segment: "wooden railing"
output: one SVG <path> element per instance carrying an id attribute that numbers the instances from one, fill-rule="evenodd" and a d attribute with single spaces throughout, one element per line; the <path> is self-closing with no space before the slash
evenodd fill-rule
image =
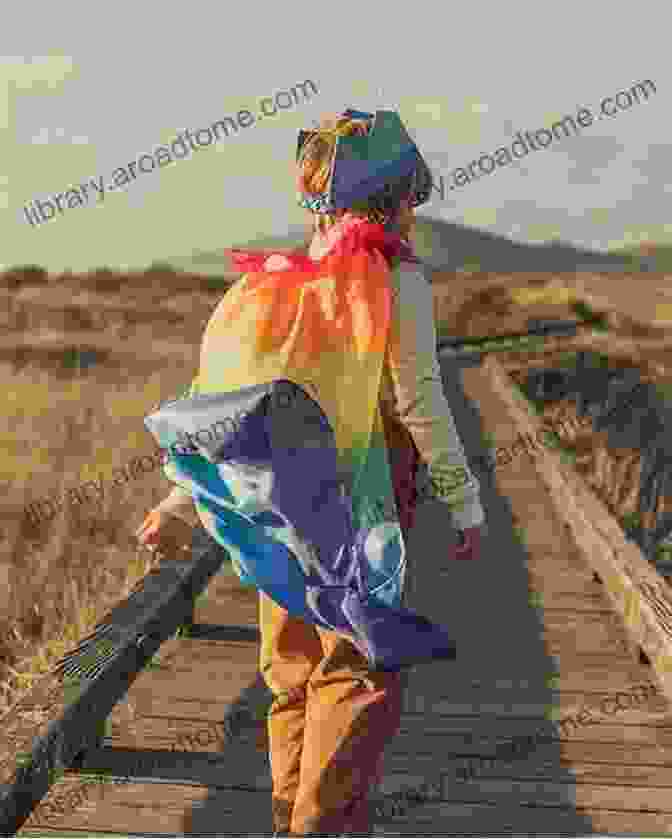
<path id="1" fill-rule="evenodd" d="M 497 349 L 496 345 L 508 341 L 537 337 L 570 337 L 575 336 L 579 327 L 589 325 L 588 321 L 535 320 L 529 319 L 528 324 L 528 329 L 523 332 L 471 337 L 453 337 L 438 340 L 438 349 L 439 353 L 449 348 L 460 354 L 469 353 L 483 353 L 488 352 L 492 349 Z M 487 343 L 492 343 L 492 347 L 488 348 Z"/>
<path id="2" fill-rule="evenodd" d="M 213 542 L 195 541 L 188 560 L 163 559 L 142 581 L 140 586 L 122 603 L 115 607 L 89 638 L 85 640 L 60 663 L 61 697 L 52 697 L 58 710 L 49 721 L 46 730 L 34 737 L 30 753 L 21 754 L 9 783 L 0 786 L 0 835 L 13 837 L 47 793 L 57 777 L 85 760 L 86 754 L 102 746 L 107 718 L 164 641 L 174 636 L 180 626 L 193 624 L 194 601 L 205 589 L 213 575 L 218 572 L 228 555 Z M 30 695 L 22 703 L 27 711 L 44 697 Z"/>

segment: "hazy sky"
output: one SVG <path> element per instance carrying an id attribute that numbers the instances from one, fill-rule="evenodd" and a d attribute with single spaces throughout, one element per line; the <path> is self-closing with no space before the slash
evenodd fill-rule
<path id="1" fill-rule="evenodd" d="M 0 32 L 0 113 L 3 123 L 0 174 L 0 267 L 37 263 L 52 270 L 142 266 L 157 260 L 185 257 L 195 250 L 215 250 L 263 235 L 278 235 L 303 222 L 303 212 L 295 205 L 291 167 L 298 128 L 309 127 L 320 114 L 347 108 L 397 107 L 445 193 L 436 192 L 423 213 L 528 241 L 564 240 L 603 251 L 645 239 L 672 243 L 672 123 L 670 107 L 669 8 L 662 0 L 642 0 L 636 4 L 570 0 L 561 3 L 435 2 L 420 0 L 406 6 L 377 2 L 205 2 L 192 5 L 151 1 L 100 3 L 65 0 L 25 4 L 7 0 Z M 169 165 L 141 174 L 124 189 L 105 193 L 102 201 L 91 185 L 83 206 L 71 206 L 38 227 L 28 224 L 22 207 L 101 177 L 111 185 L 115 170 L 171 141 L 185 128 L 195 131 L 244 109 L 258 114 L 260 100 L 309 80 L 315 82 L 318 94 Z M 587 107 L 597 116 L 600 101 L 647 79 L 655 83 L 657 93 L 580 131 L 450 192 L 451 171 L 513 142 L 517 131 L 535 131 Z"/>

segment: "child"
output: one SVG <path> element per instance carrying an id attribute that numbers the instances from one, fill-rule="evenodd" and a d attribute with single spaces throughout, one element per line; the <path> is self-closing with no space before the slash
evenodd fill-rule
<path id="1" fill-rule="evenodd" d="M 332 428 L 346 476 L 345 482 L 355 531 L 368 537 L 347 580 L 365 567 L 364 594 L 395 609 L 401 606 L 406 568 L 404 544 L 412 524 L 418 454 L 427 467 L 432 495 L 444 502 L 462 539 L 450 558 L 476 558 L 484 515 L 479 499 L 479 483 L 469 470 L 443 390 L 437 354 L 432 291 L 409 242 L 415 207 L 429 200 L 432 176 L 396 113 L 380 111 L 374 115 L 350 110 L 322 121 L 317 129 L 300 132 L 297 154 L 298 202 L 309 211 L 315 233 L 306 253 L 249 255 L 231 252 L 238 265 L 248 272 L 227 294 L 204 336 L 198 385 L 203 392 L 224 392 L 283 375 L 314 395 Z M 268 719 L 275 835 L 371 833 L 367 796 L 379 773 L 383 750 L 400 725 L 403 685 L 400 671 L 406 663 L 376 668 L 363 652 L 373 649 L 371 622 L 351 620 L 351 636 L 337 622 L 353 605 L 344 601 L 324 619 L 326 607 L 320 597 L 336 590 L 333 586 L 314 587 L 312 611 L 288 609 L 260 583 L 261 671 L 275 698 Z M 254 566 L 231 535 L 236 523 L 217 528 L 199 500 L 197 481 L 187 489 L 178 486 L 147 518 L 138 531 L 140 542 L 156 545 L 179 516 L 193 523 L 193 500 L 202 521 L 220 543 L 234 549 L 243 572 L 255 576 Z M 225 373 L 215 363 L 238 330 L 239 371 Z M 267 358 L 273 359 L 263 374 L 251 372 Z M 250 300 L 257 306 L 247 320 L 241 316 Z M 378 456 L 384 449 L 392 468 L 387 472 Z M 374 557 L 372 534 L 385 542 Z M 218 330 L 214 323 L 224 320 L 227 331 Z M 435 659 L 451 655 L 429 651 Z M 256 331 L 256 343 L 244 330 Z"/>

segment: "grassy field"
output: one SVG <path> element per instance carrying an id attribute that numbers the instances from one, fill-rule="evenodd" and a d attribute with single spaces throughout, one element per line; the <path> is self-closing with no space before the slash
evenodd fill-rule
<path id="1" fill-rule="evenodd" d="M 139 549 L 132 533 L 145 515 L 171 488 L 158 467 L 148 470 L 150 459 L 134 464 L 134 458 L 154 453 L 155 447 L 141 420 L 153 407 L 187 387 L 195 374 L 202 326 L 222 294 L 221 282 L 215 289 L 209 282 L 195 294 L 194 278 L 177 283 L 171 275 L 156 272 L 111 281 L 107 274 L 101 283 L 90 277 L 52 281 L 48 287 L 35 287 L 34 276 L 20 283 L 15 275 L 0 279 L 0 289 L 10 304 L 5 345 L 0 348 L 0 378 L 5 384 L 3 433 L 0 438 L 0 482 L 4 489 L 0 506 L 0 714 L 43 672 L 95 626 L 106 611 L 122 599 L 150 568 L 150 553 Z M 67 334 L 76 348 L 81 332 L 87 331 L 86 345 L 99 347 L 101 362 L 79 370 L 64 339 Z M 42 521 L 26 516 L 26 506 L 37 501 L 41 505 Z M 49 499 L 61 498 L 61 510 L 51 519 Z M 73 300 L 79 301 L 82 323 L 75 325 Z M 156 354 L 162 348 L 173 351 L 171 355 Z"/>

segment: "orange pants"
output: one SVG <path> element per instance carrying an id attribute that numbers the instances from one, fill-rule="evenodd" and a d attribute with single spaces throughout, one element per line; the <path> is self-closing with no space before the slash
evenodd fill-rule
<path id="1" fill-rule="evenodd" d="M 261 672 L 275 699 L 269 711 L 268 730 L 273 791 L 273 815 L 275 832 L 293 835 L 319 834 L 326 835 L 356 834 L 371 835 L 368 796 L 372 786 L 378 781 L 385 746 L 399 730 L 405 680 L 404 674 L 369 672 L 366 660 L 351 643 L 334 633 L 293 617 L 264 594 L 260 592 Z M 404 541 L 412 525 L 415 502 L 415 476 L 418 463 L 417 450 L 404 427 L 386 420 L 385 429 Z M 411 574 L 407 570 L 404 599 L 406 603 Z"/>
<path id="2" fill-rule="evenodd" d="M 377 781 L 384 747 L 397 732 L 400 723 L 403 687 L 401 673 L 370 673 L 365 659 L 350 642 L 329 631 L 292 617 L 265 594 L 260 593 L 260 624 L 262 631 L 261 672 L 275 699 L 269 711 L 268 730 L 273 791 L 273 817 L 275 831 L 294 835 L 317 834 L 337 836 L 346 833 L 370 834 L 368 795 L 372 785 Z"/>

